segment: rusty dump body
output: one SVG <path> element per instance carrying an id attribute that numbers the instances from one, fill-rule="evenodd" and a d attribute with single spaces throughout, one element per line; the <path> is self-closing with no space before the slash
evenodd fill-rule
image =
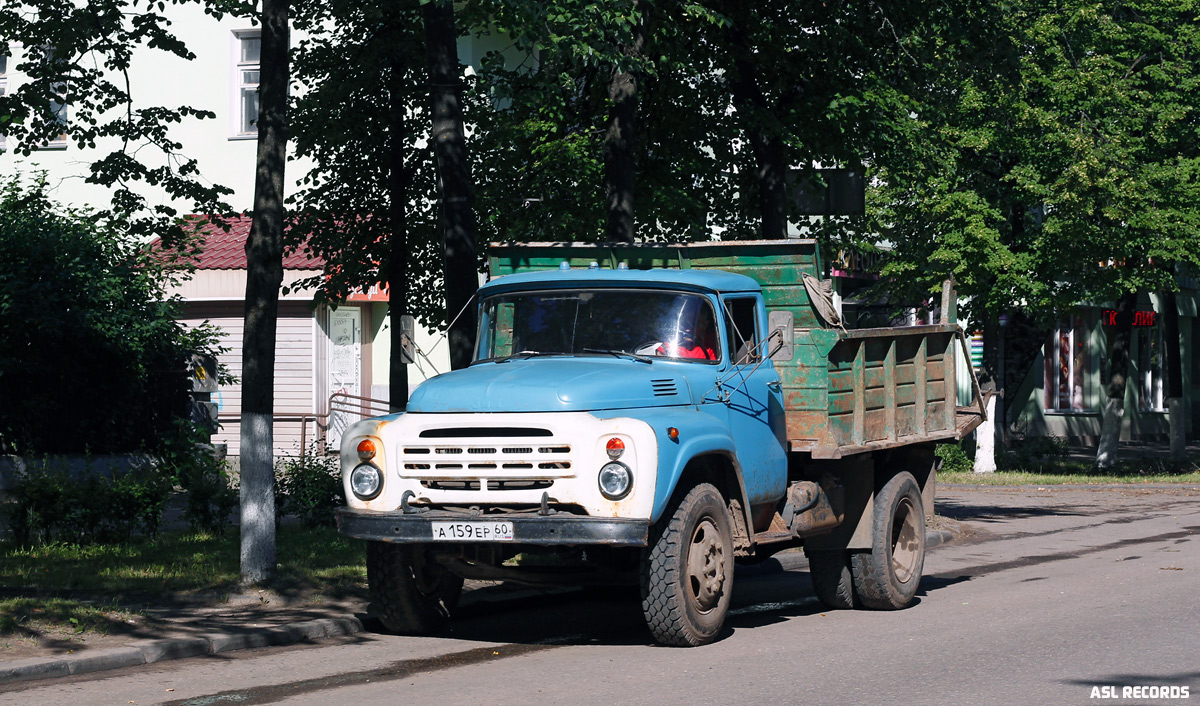
<path id="1" fill-rule="evenodd" d="M 911 445 L 960 440 L 983 420 L 978 394 L 970 405 L 958 405 L 954 351 L 964 346 L 958 326 L 952 321 L 937 325 L 842 330 L 824 323 L 803 282 L 804 274 L 823 279 L 819 248 L 815 240 L 687 243 L 674 245 L 557 243 L 493 244 L 488 258 L 491 277 L 521 272 L 558 269 L 564 261 L 572 268 L 588 268 L 593 262 L 601 269 L 617 268 L 718 269 L 748 276 L 761 284 L 766 310 L 791 312 L 795 328 L 794 354 L 790 361 L 774 361 L 782 382 L 788 450 L 818 459 L 839 459 L 863 453 Z"/>

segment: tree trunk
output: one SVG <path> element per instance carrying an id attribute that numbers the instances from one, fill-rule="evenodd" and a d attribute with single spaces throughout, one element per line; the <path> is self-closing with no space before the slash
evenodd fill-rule
<path id="1" fill-rule="evenodd" d="M 408 367 L 403 358 L 403 330 L 401 319 L 407 312 L 408 276 L 408 256 L 406 208 L 410 197 L 411 170 L 405 163 L 405 143 L 408 137 L 405 131 L 404 73 L 404 56 L 393 55 L 391 64 L 389 137 L 390 143 L 390 159 L 388 183 L 389 213 L 389 257 L 388 280 L 390 328 L 389 391 L 389 411 L 396 412 L 405 410 L 408 402 Z M 395 42 L 396 52 L 401 51 L 402 43 Z"/>
<path id="2" fill-rule="evenodd" d="M 608 91 L 611 104 L 607 129 L 603 144 L 604 173 L 606 200 L 606 239 L 610 242 L 632 243 L 635 238 L 635 213 L 634 209 L 638 94 L 638 76 L 631 71 L 623 71 L 614 65 Z M 624 54 L 636 58 L 640 56 L 646 35 L 646 23 L 644 17 L 637 26 L 632 44 L 622 48 Z M 639 0 L 634 0 L 634 11 L 639 10 Z"/>
<path id="3" fill-rule="evenodd" d="M 282 280 L 282 242 L 284 226 L 284 182 L 287 134 L 286 109 L 289 66 L 289 0 L 263 0 L 257 155 L 253 221 L 246 245 L 247 277 L 244 317 L 240 451 L 240 506 L 241 580 L 244 585 L 259 584 L 273 577 L 276 566 L 273 449 L 273 397 L 275 346 L 279 290 Z"/>
<path id="4" fill-rule="evenodd" d="M 983 354 L 979 375 L 981 391 L 997 392 L 988 400 L 986 420 L 976 429 L 976 450 L 974 471 L 978 473 L 994 472 L 997 468 L 995 457 L 996 440 L 1001 432 L 1003 421 L 1004 399 L 998 395 L 1004 391 L 999 388 L 998 371 L 1000 366 L 1001 342 L 998 316 L 988 313 L 985 317 L 983 333 Z"/>
<path id="5" fill-rule="evenodd" d="M 973 472 L 978 473 L 991 473 L 997 470 L 995 459 L 995 416 L 997 405 L 997 396 L 989 396 L 986 408 L 986 418 L 976 429 L 976 446 Z"/>
<path id="6" fill-rule="evenodd" d="M 451 369 L 465 368 L 472 360 L 476 322 L 475 309 L 467 305 L 478 290 L 478 264 L 476 252 L 476 227 L 472 201 L 471 184 L 460 94 L 461 88 L 453 8 L 449 0 L 435 0 L 423 5 L 423 14 L 432 111 L 432 138 L 437 165 L 444 266 L 444 276 Z"/>
<path id="7" fill-rule="evenodd" d="M 1187 461 L 1186 445 L 1187 441 L 1183 397 L 1182 367 L 1177 294 L 1173 291 L 1167 293 L 1163 299 L 1163 342 L 1165 349 L 1167 400 L 1167 406 L 1169 411 L 1170 457 L 1173 462 L 1180 463 Z"/>
<path id="8" fill-rule="evenodd" d="M 752 61 L 753 49 L 740 25 L 734 24 L 731 28 L 731 40 L 736 53 L 734 74 L 731 84 L 731 95 L 745 134 L 755 156 L 762 235 L 766 239 L 783 239 L 787 237 L 787 218 L 788 206 L 786 177 L 788 168 L 787 149 L 777 129 L 771 129 L 772 118 L 766 104 L 767 100 L 757 82 L 757 68 Z"/>
<path id="9" fill-rule="evenodd" d="M 1097 468 L 1110 468 L 1116 464 L 1118 448 L 1124 413 L 1124 407 L 1134 314 L 1137 298 L 1137 292 L 1124 293 L 1117 302 L 1116 327 L 1110 339 L 1109 361 L 1109 379 L 1100 439 L 1096 460 Z"/>

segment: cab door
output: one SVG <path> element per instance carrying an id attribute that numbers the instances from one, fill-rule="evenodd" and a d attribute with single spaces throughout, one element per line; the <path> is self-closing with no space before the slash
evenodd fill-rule
<path id="1" fill-rule="evenodd" d="M 753 295 L 730 295 L 721 297 L 726 333 L 727 367 L 721 376 L 720 394 L 728 410 L 728 417 L 750 505 L 775 501 L 785 493 L 787 466 L 785 424 L 781 383 L 780 377 L 769 359 L 766 340 L 766 312 L 761 297 Z"/>

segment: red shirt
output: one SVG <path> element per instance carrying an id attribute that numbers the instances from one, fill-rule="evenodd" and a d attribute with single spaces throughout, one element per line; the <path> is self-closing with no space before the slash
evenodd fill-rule
<path id="1" fill-rule="evenodd" d="M 705 348 L 699 345 L 690 348 L 683 346 L 677 346 L 672 349 L 664 344 L 659 346 L 655 353 L 658 355 L 694 359 L 716 360 L 716 356 L 715 351 L 711 348 Z"/>

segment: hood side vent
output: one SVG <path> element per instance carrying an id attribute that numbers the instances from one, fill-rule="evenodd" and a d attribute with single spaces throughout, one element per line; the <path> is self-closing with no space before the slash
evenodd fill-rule
<path id="1" fill-rule="evenodd" d="M 651 380 L 651 383 L 654 396 L 673 396 L 678 394 L 677 385 L 675 379 L 660 379 L 656 380 Z"/>

